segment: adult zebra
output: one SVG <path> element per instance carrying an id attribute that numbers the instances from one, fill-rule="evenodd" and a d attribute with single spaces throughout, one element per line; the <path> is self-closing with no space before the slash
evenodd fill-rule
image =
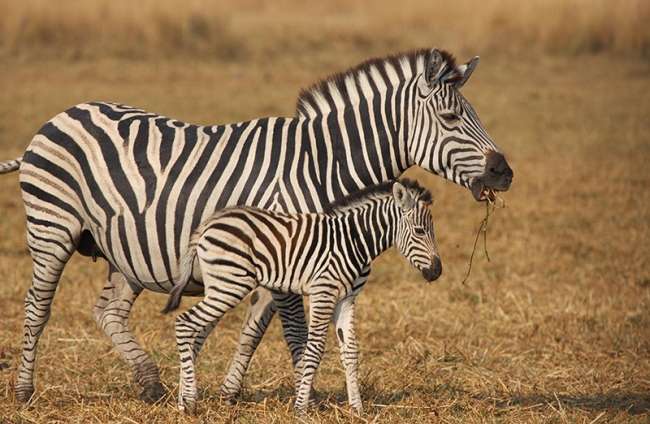
<path id="1" fill-rule="evenodd" d="M 33 282 L 26 296 L 23 353 L 15 388 L 17 400 L 27 401 L 33 392 L 33 375 L 37 343 L 49 317 L 50 307 L 63 268 L 75 250 L 84 255 L 105 257 L 109 263 L 109 278 L 94 309 L 95 319 L 134 370 L 136 382 L 144 387 L 143 400 L 156 400 L 162 393 L 157 367 L 128 330 L 127 319 L 133 303 L 143 288 L 167 293 L 192 230 L 213 211 L 231 205 L 248 205 L 290 212 L 315 211 L 355 190 L 394 178 L 415 164 L 470 189 L 478 201 L 490 196 L 491 190 L 508 190 L 513 175 L 507 163 L 482 126 L 474 110 L 459 92 L 477 64 L 476 58 L 458 67 L 449 53 L 427 49 L 370 61 L 327 79 L 301 95 L 298 105 L 304 116 L 293 118 L 266 118 L 235 124 L 208 126 L 191 125 L 125 106 L 105 103 L 83 103 L 53 117 L 36 133 L 20 164 L 20 181 L 27 218 L 27 241 L 33 261 Z M 247 344 L 239 349 L 223 388 L 226 393 L 235 394 L 249 360 L 274 311 L 269 293 L 257 292 L 241 340 Z M 304 345 L 306 329 L 300 296 L 276 297 L 295 367 Z M 201 294 L 202 286 L 191 284 L 187 294 Z"/>

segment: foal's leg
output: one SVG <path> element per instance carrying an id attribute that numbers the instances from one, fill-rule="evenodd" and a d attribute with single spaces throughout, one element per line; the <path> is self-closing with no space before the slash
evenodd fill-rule
<path id="1" fill-rule="evenodd" d="M 272 296 L 270 291 L 262 287 L 258 287 L 251 296 L 251 305 L 243 325 L 236 351 L 231 361 L 229 369 L 221 388 L 221 394 L 227 400 L 232 401 L 240 392 L 244 377 L 254 353 L 274 315 L 279 308 L 276 304 L 277 299 Z M 283 296 L 282 303 L 290 309 L 285 312 L 281 311 L 280 317 L 282 322 L 285 339 L 291 352 L 294 368 L 299 375 L 301 371 L 296 367 L 301 357 L 301 353 L 306 342 L 307 326 L 305 318 L 302 296 L 289 294 Z"/>
<path id="2" fill-rule="evenodd" d="M 358 414 L 363 414 L 362 405 L 358 382 L 358 363 L 359 349 L 354 326 L 355 305 L 356 297 L 360 292 L 367 281 L 370 271 L 370 266 L 364 268 L 359 276 L 352 285 L 350 295 L 339 302 L 334 312 L 333 320 L 337 337 L 339 344 L 341 360 L 346 372 L 346 385 L 349 404 L 355 409 Z"/>
<path id="3" fill-rule="evenodd" d="M 109 265 L 108 279 L 93 310 L 94 316 L 98 325 L 111 340 L 114 347 L 133 370 L 136 383 L 144 388 L 140 395 L 140 399 L 146 402 L 151 403 L 158 401 L 165 395 L 165 390 L 160 381 L 159 371 L 157 366 L 151 358 L 141 347 L 128 327 L 128 316 L 134 303 L 141 291 L 134 292 L 122 274 L 117 271 L 113 266 Z"/>
<path id="4" fill-rule="evenodd" d="M 328 326 L 338 299 L 333 293 L 322 292 L 310 296 L 309 326 L 308 339 L 304 351 L 302 361 L 302 369 L 303 373 L 295 404 L 295 407 L 298 412 L 304 412 L 309 405 L 310 395 L 315 374 L 321 360 L 325 347 Z"/>
<path id="5" fill-rule="evenodd" d="M 176 337 L 180 360 L 180 376 L 178 406 L 180 410 L 184 410 L 189 413 L 194 413 L 197 396 L 197 388 L 195 372 L 195 364 L 202 342 L 201 337 L 206 337 L 226 312 L 238 304 L 254 287 L 253 279 L 244 279 L 239 276 L 233 276 L 224 271 L 208 270 L 203 269 L 203 279 L 205 286 L 205 298 L 187 311 L 179 315 L 176 319 Z"/>
<path id="6" fill-rule="evenodd" d="M 358 382 L 358 363 L 359 349 L 354 327 L 354 322 L 355 304 L 356 296 L 349 296 L 341 301 L 337 306 L 335 310 L 333 319 L 339 344 L 341 360 L 346 372 L 346 385 L 349 404 L 355 409 L 358 414 L 362 414 L 363 410 L 362 405 Z"/>
<path id="7" fill-rule="evenodd" d="M 243 383 L 243 379 L 245 375 L 253 355 L 267 328 L 277 309 L 272 297 L 270 291 L 262 287 L 258 287 L 251 295 L 250 300 L 250 306 L 241 331 L 236 351 L 232 359 L 226 376 L 221 386 L 220 391 L 223 398 L 228 402 L 234 403 L 234 399 L 239 395 Z"/>

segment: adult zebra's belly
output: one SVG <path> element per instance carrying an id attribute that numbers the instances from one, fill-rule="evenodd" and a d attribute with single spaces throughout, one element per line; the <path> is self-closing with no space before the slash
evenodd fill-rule
<path id="1" fill-rule="evenodd" d="M 137 282 L 131 283 L 134 288 L 144 289 L 160 293 L 168 294 L 171 289 L 175 283 L 173 282 L 166 281 L 164 282 Z M 187 287 L 183 292 L 183 296 L 202 296 L 204 293 L 204 288 L 202 284 L 193 281 L 189 283 Z"/>

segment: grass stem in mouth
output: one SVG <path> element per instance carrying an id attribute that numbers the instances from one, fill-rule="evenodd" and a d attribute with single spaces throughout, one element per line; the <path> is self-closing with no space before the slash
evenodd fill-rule
<path id="1" fill-rule="evenodd" d="M 505 208 L 505 201 L 500 197 L 496 195 L 494 191 L 488 189 L 485 196 L 486 200 L 485 204 L 486 206 L 486 214 L 481 222 L 476 234 L 475 240 L 473 246 L 472 252 L 470 256 L 467 272 L 461 284 L 465 285 L 470 276 L 474 257 L 478 241 L 481 234 L 483 234 L 484 250 L 488 262 L 491 260 L 487 248 L 487 234 L 489 218 L 496 208 Z"/>

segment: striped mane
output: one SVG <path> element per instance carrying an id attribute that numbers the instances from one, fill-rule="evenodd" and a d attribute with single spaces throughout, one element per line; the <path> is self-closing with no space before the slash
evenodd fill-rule
<path id="1" fill-rule="evenodd" d="M 370 186 L 362 190 L 357 191 L 339 200 L 329 204 L 324 207 L 324 213 L 343 212 L 364 205 L 366 201 L 373 198 L 377 198 L 385 196 L 392 196 L 392 190 L 394 182 L 399 182 L 410 191 L 415 197 L 417 201 L 431 202 L 432 196 L 429 190 L 419 185 L 417 181 L 404 178 L 402 179 L 384 182 L 376 185 Z"/>
<path id="2" fill-rule="evenodd" d="M 335 96 L 341 99 L 349 98 L 346 81 L 353 81 L 359 88 L 361 76 L 365 76 L 373 80 L 373 72 L 378 72 L 385 82 L 389 81 L 385 66 L 392 66 L 400 81 L 405 81 L 417 74 L 423 72 L 424 66 L 430 56 L 431 49 L 423 48 L 379 58 L 373 58 L 365 61 L 345 71 L 336 73 L 316 82 L 307 88 L 301 90 L 296 105 L 296 112 L 298 116 L 315 116 L 322 110 L 325 103 L 331 103 Z M 447 72 L 455 72 L 457 68 L 455 59 L 448 51 L 440 50 L 439 51 L 447 65 Z"/>

